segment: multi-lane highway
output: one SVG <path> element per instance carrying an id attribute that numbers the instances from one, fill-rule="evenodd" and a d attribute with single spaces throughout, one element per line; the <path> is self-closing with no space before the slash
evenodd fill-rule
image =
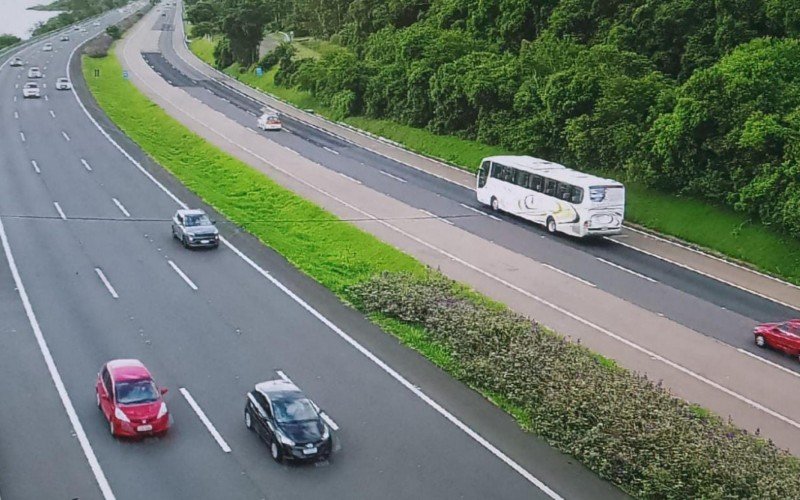
<path id="1" fill-rule="evenodd" d="M 188 53 L 178 12 L 168 9 L 166 18 L 156 14 L 141 23 L 120 49 L 121 61 L 132 74 L 132 81 L 171 114 L 204 137 L 341 216 L 357 218 L 359 225 L 473 286 L 621 361 L 624 365 L 666 382 L 676 393 L 734 419 L 751 430 L 759 429 L 785 447 L 800 448 L 800 401 L 791 389 L 798 384 L 797 360 L 754 347 L 751 331 L 755 323 L 797 316 L 798 288 L 704 257 L 696 257 L 705 268 L 685 264 L 664 255 L 674 250 L 641 248 L 633 233 L 614 240 L 582 241 L 548 235 L 538 227 L 501 214 L 489 214 L 477 202 L 463 175 L 437 175 L 424 160 L 397 161 L 378 141 L 343 139 L 349 132 L 270 99 L 214 72 Z M 255 118 L 265 103 L 284 111 L 284 133 L 256 133 Z"/>
<path id="2" fill-rule="evenodd" d="M 92 105 L 80 80 L 74 53 L 84 40 L 124 16 L 115 11 L 100 18 L 100 25 L 63 43 L 54 39 L 55 51 L 43 53 L 40 42 L 20 51 L 24 68 L 0 67 L 0 308 L 3 320 L 0 329 L 0 495 L 4 500 L 54 498 L 246 499 L 303 497 L 356 498 L 613 498 L 624 495 L 536 438 L 521 432 L 510 418 L 414 353 L 402 347 L 275 254 L 216 215 L 226 242 L 216 251 L 186 251 L 170 235 L 169 218 L 179 206 L 202 206 L 199 200 L 156 165 L 107 122 Z M 282 370 L 325 410 L 337 427 L 333 461 L 310 467 L 280 466 L 271 460 L 267 449 L 243 424 L 244 395 L 256 382 L 277 377 L 276 370 Z M 98 368 L 108 359 L 138 357 L 150 368 L 160 385 L 166 386 L 174 425 L 164 438 L 132 442 L 113 438 L 95 404 L 94 383 Z M 32 64 L 44 69 L 42 99 L 22 99 L 20 89 Z M 55 91 L 55 78 L 67 75 L 70 60 L 77 91 Z"/>

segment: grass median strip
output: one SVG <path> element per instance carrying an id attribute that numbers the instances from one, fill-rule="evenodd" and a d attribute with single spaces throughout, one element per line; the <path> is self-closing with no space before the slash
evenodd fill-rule
<path id="1" fill-rule="evenodd" d="M 96 100 L 112 120 L 148 154 L 219 212 L 283 255 L 291 263 L 364 313 L 375 323 L 511 414 L 524 429 L 535 431 L 603 476 L 637 496 L 664 498 L 735 497 L 784 498 L 800 490 L 800 462 L 765 441 L 737 429 L 677 399 L 658 386 L 512 312 L 504 306 L 444 278 L 411 257 L 302 198 L 200 138 L 164 112 L 122 77 L 121 65 L 113 55 L 102 59 L 83 58 L 83 72 Z M 104 78 L 91 77 L 99 69 Z"/>

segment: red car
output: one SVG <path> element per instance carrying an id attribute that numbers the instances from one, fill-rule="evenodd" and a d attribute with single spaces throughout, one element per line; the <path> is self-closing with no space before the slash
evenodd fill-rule
<path id="1" fill-rule="evenodd" d="M 767 323 L 759 325 L 754 329 L 755 342 L 757 346 L 762 347 L 768 346 L 787 353 L 800 359 L 800 319 L 795 319 L 784 322 L 776 323 Z"/>
<path id="2" fill-rule="evenodd" d="M 157 387 L 149 371 L 139 360 L 131 359 L 111 360 L 104 365 L 98 375 L 96 383 L 97 404 L 108 422 L 112 436 L 136 437 L 163 434 L 169 429 L 169 413 L 162 397 L 168 389 Z"/>

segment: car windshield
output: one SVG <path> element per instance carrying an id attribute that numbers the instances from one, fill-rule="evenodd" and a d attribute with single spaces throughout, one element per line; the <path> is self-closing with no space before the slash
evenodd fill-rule
<path id="1" fill-rule="evenodd" d="M 27 83 L 26 86 L 26 88 L 36 88 L 38 87 L 37 84 L 33 83 Z"/>
<path id="2" fill-rule="evenodd" d="M 187 215 L 185 218 L 185 225 L 188 227 L 202 226 L 206 226 L 211 225 L 210 219 L 205 215 Z"/>
<path id="3" fill-rule="evenodd" d="M 282 398 L 273 400 L 273 407 L 276 421 L 282 423 L 287 423 L 312 420 L 316 420 L 318 417 L 316 410 L 310 401 L 305 398 Z"/>
<path id="4" fill-rule="evenodd" d="M 136 381 L 120 382 L 115 385 L 116 397 L 117 402 L 121 404 L 141 404 L 154 402 L 158 400 L 159 394 L 152 380 L 138 380 Z"/>

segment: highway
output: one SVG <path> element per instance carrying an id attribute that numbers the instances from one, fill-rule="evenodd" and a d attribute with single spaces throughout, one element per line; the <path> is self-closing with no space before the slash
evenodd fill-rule
<path id="1" fill-rule="evenodd" d="M 54 41 L 55 51 L 44 53 L 39 42 L 20 51 L 25 68 L 0 67 L 0 235 L 0 306 L 4 320 L 0 326 L 0 496 L 4 500 L 51 498 L 90 498 L 248 499 L 302 497 L 352 498 L 621 498 L 624 494 L 538 439 L 522 432 L 508 416 L 376 327 L 261 244 L 206 207 L 218 221 L 226 243 L 217 251 L 186 251 L 171 237 L 168 220 L 178 207 L 204 205 L 120 133 L 95 109 L 80 79 L 76 51 L 80 43 L 123 15 L 112 11 L 85 35 L 71 32 L 70 42 Z M 281 369 L 324 409 L 337 426 L 334 459 L 318 466 L 290 466 L 273 463 L 266 447 L 243 426 L 244 397 L 257 381 L 276 378 Z M 140 358 L 164 387 L 174 426 L 164 438 L 127 441 L 113 438 L 95 404 L 94 381 L 102 363 L 120 357 Z M 20 88 L 30 65 L 43 67 L 43 99 L 22 100 Z M 54 79 L 69 72 L 77 91 L 54 91 Z"/>
<path id="2" fill-rule="evenodd" d="M 427 170 L 430 163 L 421 159 L 402 162 L 385 153 L 384 143 L 357 138 L 341 127 L 334 132 L 323 121 L 246 88 L 204 66 L 184 46 L 182 25 L 171 21 L 175 13 L 170 8 L 168 17 L 145 20 L 123 46 L 121 59 L 137 85 L 168 112 L 207 139 L 344 218 L 351 218 L 361 227 L 496 298 L 636 370 L 664 382 L 677 394 L 728 416 L 748 429 L 758 430 L 793 450 L 800 449 L 800 401 L 791 390 L 775 391 L 773 387 L 796 387 L 799 372 L 796 359 L 754 347 L 751 331 L 756 323 L 798 316 L 798 289 L 705 257 L 697 257 L 708 269 L 689 266 L 663 256 L 676 246 L 665 245 L 648 252 L 630 231 L 618 238 L 587 242 L 547 235 L 543 229 L 507 215 L 489 213 L 477 203 L 468 183 L 452 180 L 468 177 Z M 284 112 L 282 133 L 255 132 L 255 118 L 266 103 Z"/>

